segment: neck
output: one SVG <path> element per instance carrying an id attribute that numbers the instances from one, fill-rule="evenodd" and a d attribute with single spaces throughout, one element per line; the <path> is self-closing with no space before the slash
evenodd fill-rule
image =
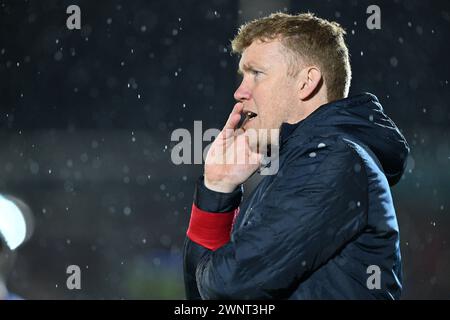
<path id="1" fill-rule="evenodd" d="M 293 124 L 305 119 L 306 118 L 317 109 L 321 106 L 328 103 L 329 102 L 326 96 L 327 95 L 317 95 L 313 98 L 308 100 L 303 101 L 302 100 L 300 105 L 298 106 L 297 110 L 301 110 L 301 112 L 294 114 L 292 114 L 290 118 L 287 120 L 288 123 Z"/>

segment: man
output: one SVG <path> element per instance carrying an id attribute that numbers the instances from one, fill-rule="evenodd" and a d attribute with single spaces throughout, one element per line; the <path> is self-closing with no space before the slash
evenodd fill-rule
<path id="1" fill-rule="evenodd" d="M 232 43 L 234 51 L 241 54 L 239 67 L 244 79 L 234 95 L 237 101 L 222 131 L 211 146 L 205 161 L 204 174 L 197 183 L 190 223 L 184 249 L 184 263 L 186 294 L 189 299 L 398 299 L 401 293 L 402 279 L 399 233 L 390 187 L 398 182 L 403 173 L 409 148 L 404 138 L 390 118 L 386 116 L 376 97 L 366 93 L 347 98 L 351 75 L 348 51 L 343 38 L 345 32 L 337 23 L 324 20 L 309 14 L 290 15 L 278 13 L 243 25 Z M 267 143 L 278 147 L 279 170 L 275 174 L 265 176 L 251 196 L 242 203 L 242 184 L 260 168 L 261 154 L 265 145 L 259 140 L 249 141 L 242 132 L 235 132 L 242 112 L 254 116 L 243 125 L 243 130 L 280 130 L 277 141 L 271 140 Z M 234 148 L 248 160 L 245 164 L 224 162 L 222 157 Z"/>

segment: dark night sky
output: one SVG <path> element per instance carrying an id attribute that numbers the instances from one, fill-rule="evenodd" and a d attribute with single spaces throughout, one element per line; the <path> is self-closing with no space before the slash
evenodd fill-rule
<path id="1" fill-rule="evenodd" d="M 258 16 L 260 9 L 256 6 L 253 12 L 242 12 L 239 1 L 60 1 L 54 0 L 0 1 L 0 192 L 16 195 L 28 203 L 34 212 L 36 225 L 34 237 L 21 250 L 9 284 L 14 291 L 28 298 L 184 298 L 181 277 L 181 250 L 191 205 L 194 182 L 202 170 L 201 165 L 174 165 L 170 158 L 172 132 L 177 128 L 193 129 L 194 120 L 203 120 L 203 128 L 221 128 L 233 104 L 233 93 L 239 81 L 236 71 L 238 58 L 230 54 L 230 43 L 243 16 Z M 450 293 L 450 235 L 450 122 L 449 65 L 450 5 L 449 1 L 379 1 L 382 23 L 381 30 L 368 30 L 366 8 L 372 1 L 284 1 L 288 5 L 277 8 L 292 13 L 311 11 L 321 17 L 335 20 L 345 26 L 351 57 L 353 76 L 351 94 L 367 91 L 377 95 L 389 116 L 397 123 L 412 148 L 407 170 L 402 182 L 392 190 L 400 226 L 405 279 L 404 298 L 448 298 Z M 83 269 L 83 290 L 67 291 L 65 267 L 75 263 Z M 80 5 L 82 15 L 82 30 L 66 29 L 66 7 L 72 4 Z"/>

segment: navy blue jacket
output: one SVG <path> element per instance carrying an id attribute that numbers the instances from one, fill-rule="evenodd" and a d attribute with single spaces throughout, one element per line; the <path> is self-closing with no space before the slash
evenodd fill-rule
<path id="1" fill-rule="evenodd" d="M 278 174 L 265 176 L 249 198 L 242 202 L 242 187 L 231 193 L 218 193 L 206 188 L 201 177 L 197 183 L 194 202 L 199 209 L 219 214 L 241 207 L 232 229 L 230 241 L 213 252 L 186 237 L 184 248 L 184 275 L 187 299 L 399 299 L 402 287 L 402 272 L 398 226 L 390 187 L 399 181 L 404 171 L 409 148 L 407 142 L 391 119 L 385 113 L 377 98 L 368 92 L 323 105 L 305 119 L 296 124 L 282 123 L 280 136 L 279 169 Z M 379 288 L 371 277 L 378 268 Z"/>

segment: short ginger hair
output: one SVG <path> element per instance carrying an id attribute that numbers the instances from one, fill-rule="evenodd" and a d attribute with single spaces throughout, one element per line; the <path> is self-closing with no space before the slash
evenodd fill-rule
<path id="1" fill-rule="evenodd" d="M 344 40 L 345 31 L 338 23 L 319 18 L 310 13 L 304 13 L 293 15 L 282 13 L 274 13 L 268 16 L 254 20 L 242 25 L 231 43 L 233 52 L 240 54 L 256 40 L 267 42 L 278 38 L 294 59 L 289 59 L 290 74 L 295 76 L 300 69 L 300 60 L 309 65 L 315 65 L 320 69 L 327 89 L 327 100 L 332 101 L 347 97 L 351 79 L 351 70 L 348 49 Z"/>

